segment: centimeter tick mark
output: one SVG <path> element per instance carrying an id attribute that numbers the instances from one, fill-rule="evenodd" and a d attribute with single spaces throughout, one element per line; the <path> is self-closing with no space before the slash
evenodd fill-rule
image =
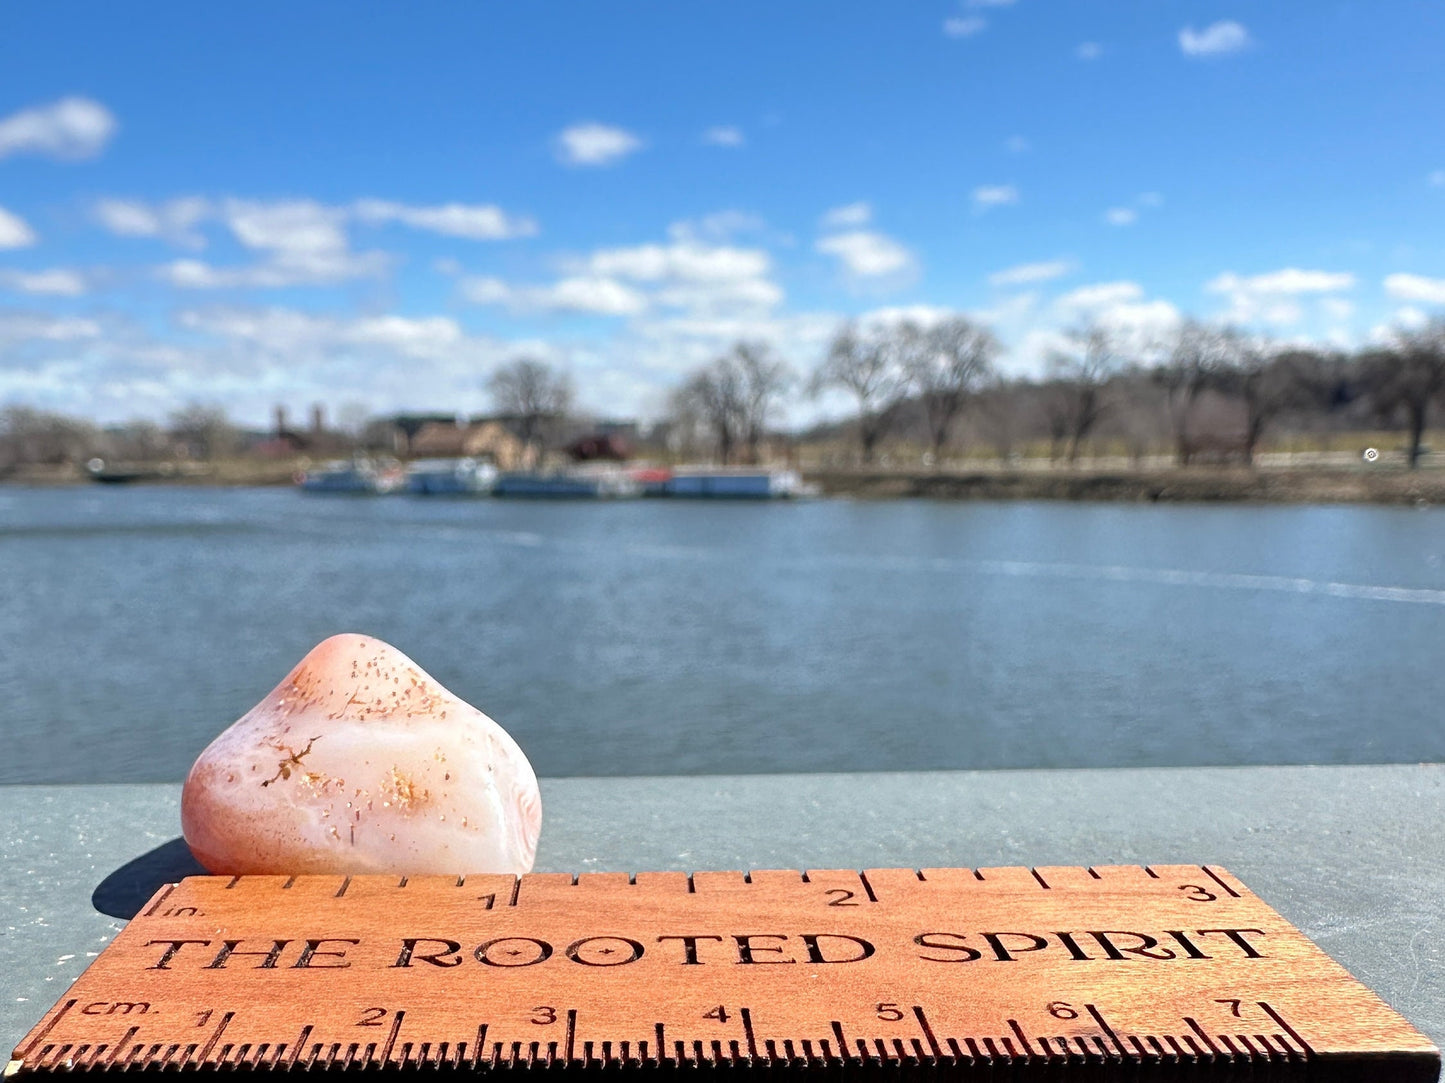
<path id="1" fill-rule="evenodd" d="M 152 904 L 145 912 L 143 916 L 149 917 L 154 915 L 177 886 L 176 884 L 168 884 L 163 892 Z"/>
<path id="2" fill-rule="evenodd" d="M 396 1010 L 390 1031 L 380 1055 L 380 1062 L 383 1066 L 388 1062 L 394 1046 L 405 1015 L 405 1009 Z"/>
<path id="3" fill-rule="evenodd" d="M 287 1062 L 286 1067 L 287 1070 L 293 1069 L 298 1059 L 302 1054 L 305 1044 L 310 1035 L 314 1029 L 312 1025 L 306 1024 L 302 1029 L 293 1048 L 291 1056 Z"/>
<path id="4" fill-rule="evenodd" d="M 66 1001 L 62 1007 L 18 1054 L 18 1059 L 22 1059 L 32 1051 L 50 1032 L 67 1012 L 78 1002 L 73 998 Z"/>
<path id="5" fill-rule="evenodd" d="M 1214 1042 L 1209 1036 L 1200 1026 L 1196 1020 L 1190 1017 L 1184 1017 L 1184 1021 L 1190 1028 L 1205 1044 L 1213 1055 L 1219 1055 L 1219 1049 Z"/>
<path id="6" fill-rule="evenodd" d="M 1023 1052 L 1026 1057 L 1031 1055 L 1032 1051 L 1029 1040 L 1026 1036 L 1017 1020 L 1011 1018 L 1007 1020 L 1009 1026 L 1021 1044 Z M 1046 1057 L 1050 1054 L 1046 1045 L 1044 1051 Z"/>
<path id="7" fill-rule="evenodd" d="M 1269 1004 L 1261 1001 L 1258 1006 L 1263 1010 L 1292 1038 L 1298 1043 L 1307 1056 L 1314 1056 L 1314 1051 L 1308 1042 Z"/>
<path id="8" fill-rule="evenodd" d="M 755 1057 L 757 1056 L 757 1046 L 750 1009 L 745 1006 L 739 1010 L 746 1039 L 749 1055 Z"/>
<path id="9" fill-rule="evenodd" d="M 517 906 L 522 882 L 521 876 L 517 876 L 514 880 L 514 883 L 508 905 L 513 907 Z"/>
<path id="10" fill-rule="evenodd" d="M 565 1054 L 566 1062 L 570 1064 L 573 1060 L 575 1055 L 575 1035 L 577 1015 L 576 1009 L 568 1009 L 565 1037 Z"/>
<path id="11" fill-rule="evenodd" d="M 1128 1057 L 1128 1053 L 1116 1033 L 1094 1004 L 1086 1004 L 1085 1008 L 1122 1056 Z"/>
<path id="12" fill-rule="evenodd" d="M 942 1049 L 924 1012 L 923 1006 L 915 1005 L 912 1010 L 936 1059 L 941 1059 L 943 1055 Z"/>
<path id="13" fill-rule="evenodd" d="M 1051 890 L 1050 886 L 1042 876 L 1036 869 L 1031 868 L 1030 871 L 1033 877 L 1044 890 Z"/>
<path id="14" fill-rule="evenodd" d="M 1212 869 L 1207 866 L 1201 866 L 1202 871 L 1212 879 L 1230 896 L 1234 898 L 1240 898 L 1239 893 L 1222 880 Z"/>
<path id="15" fill-rule="evenodd" d="M 198 1062 L 204 1063 L 216 1045 L 234 1016 L 234 1012 L 225 1012 L 217 1026 L 201 1050 Z"/>
<path id="16" fill-rule="evenodd" d="M 865 872 L 860 871 L 858 875 L 862 886 L 869 901 L 875 903 L 879 901 Z"/>

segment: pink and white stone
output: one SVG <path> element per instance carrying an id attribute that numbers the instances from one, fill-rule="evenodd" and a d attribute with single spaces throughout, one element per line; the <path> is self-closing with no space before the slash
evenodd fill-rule
<path id="1" fill-rule="evenodd" d="M 206 747 L 190 771 L 182 793 L 181 816 L 183 835 L 196 859 L 214 874 L 421 874 L 524 873 L 532 868 L 540 829 L 541 797 L 532 767 L 515 741 L 491 718 L 454 696 L 398 650 L 375 638 L 345 633 L 317 645 L 271 693 Z"/>

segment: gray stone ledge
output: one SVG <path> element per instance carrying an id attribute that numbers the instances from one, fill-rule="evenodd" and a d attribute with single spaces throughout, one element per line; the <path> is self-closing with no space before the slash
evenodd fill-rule
<path id="1" fill-rule="evenodd" d="M 1435 1041 L 1445 1046 L 1445 765 L 1167 769 L 543 780 L 544 819 L 537 871 L 614 871 L 714 869 L 1210 863 L 1228 868 Z M 179 787 L 167 785 L 0 786 L 0 1042 L 8 1051 L 124 924 L 96 907 L 115 911 L 125 901 L 112 872 L 177 838 Z M 173 843 L 152 858 L 151 877 L 185 875 L 183 847 Z"/>

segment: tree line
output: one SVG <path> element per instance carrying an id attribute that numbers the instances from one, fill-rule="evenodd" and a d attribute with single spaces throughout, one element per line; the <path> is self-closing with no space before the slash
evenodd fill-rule
<path id="1" fill-rule="evenodd" d="M 836 437 L 853 442 L 855 462 L 873 464 L 886 438 L 926 448 L 927 460 L 938 465 L 956 444 L 961 420 L 969 418 L 971 440 L 1010 460 L 1023 445 L 1046 440 L 1050 459 L 1075 464 L 1088 440 L 1104 438 L 1137 459 L 1166 445 L 1179 465 L 1231 459 L 1252 465 L 1264 437 L 1286 427 L 1303 433 L 1403 427 L 1408 464 L 1415 469 L 1425 451 L 1424 436 L 1434 409 L 1445 405 L 1445 318 L 1393 333 L 1388 340 L 1359 350 L 1343 351 L 1284 342 L 1186 318 L 1168 335 L 1150 337 L 1089 322 L 1064 333 L 1039 379 L 1007 378 L 998 368 L 1003 346 L 988 326 L 961 316 L 934 323 L 847 324 L 835 334 L 814 370 L 804 377 L 779 360 L 766 342 L 743 342 L 688 376 L 669 398 L 668 421 L 673 430 L 725 463 L 758 460 L 760 441 L 789 395 L 844 391 L 853 400 L 853 417 L 844 425 L 822 425 L 798 436 L 803 444 Z"/>

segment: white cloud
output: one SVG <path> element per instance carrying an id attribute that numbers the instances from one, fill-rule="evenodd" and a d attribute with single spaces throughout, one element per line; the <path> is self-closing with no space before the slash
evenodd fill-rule
<path id="1" fill-rule="evenodd" d="M 0 158 L 13 154 L 36 154 L 64 160 L 77 160 L 93 157 L 102 151 L 113 135 L 117 127 L 115 119 L 105 106 L 88 98 L 71 96 L 49 104 L 22 110 L 0 120 Z"/>
<path id="2" fill-rule="evenodd" d="M 728 209 L 709 213 L 698 218 L 679 221 L 671 224 L 668 229 L 669 237 L 683 243 L 708 243 L 724 241 L 739 233 L 757 231 L 765 228 L 765 222 L 759 215 L 740 210 Z"/>
<path id="3" fill-rule="evenodd" d="M 643 282 L 661 282 L 667 280 L 698 282 L 732 281 L 765 275 L 770 271 L 770 260 L 766 252 L 759 249 L 747 249 L 730 246 L 710 246 L 693 243 L 675 243 L 670 245 L 650 244 L 598 250 L 584 260 L 582 266 L 591 274 L 622 277 Z"/>
<path id="4" fill-rule="evenodd" d="M 1138 204 L 1143 207 L 1154 209 L 1162 206 L 1164 202 L 1164 197 L 1159 192 L 1146 192 L 1140 194 L 1137 199 Z"/>
<path id="5" fill-rule="evenodd" d="M 130 237 L 159 238 L 182 247 L 197 249 L 205 247 L 205 238 L 194 228 L 214 214 L 214 208 L 210 200 L 197 196 L 175 198 L 160 204 L 149 204 L 138 200 L 106 198 L 97 201 L 93 208 L 93 214 L 102 227 L 115 235 Z"/>
<path id="6" fill-rule="evenodd" d="M 1087 312 L 1139 301 L 1145 293 L 1140 285 L 1131 281 L 1117 281 L 1081 287 L 1062 296 L 1054 303 L 1057 308 L 1069 312 Z"/>
<path id="7" fill-rule="evenodd" d="M 822 237 L 815 245 L 817 251 L 837 258 L 850 274 L 862 278 L 873 278 L 896 275 L 912 270 L 915 261 L 908 249 L 895 240 L 879 232 L 859 230 Z"/>
<path id="8" fill-rule="evenodd" d="M 1438 187 L 1445 187 L 1445 169 L 1433 171 L 1429 177 L 1429 182 L 1431 186 Z"/>
<path id="9" fill-rule="evenodd" d="M 557 136 L 556 145 L 558 157 L 565 164 L 573 166 L 605 166 L 613 164 L 642 148 L 643 143 L 637 136 L 621 128 L 593 122 L 575 124 L 565 129 Z"/>
<path id="10" fill-rule="evenodd" d="M 344 251 L 347 247 L 344 212 L 309 200 L 296 199 L 273 202 L 228 200 L 224 209 L 226 223 L 240 243 L 251 249 L 275 252 L 312 254 Z"/>
<path id="11" fill-rule="evenodd" d="M 988 276 L 988 282 L 994 287 L 1028 285 L 1055 279 L 1071 273 L 1075 268 L 1071 260 L 1055 260 L 1016 265 L 993 273 Z"/>
<path id="12" fill-rule="evenodd" d="M 12 270 L 0 270 L 0 287 L 10 290 L 35 295 L 61 296 L 74 297 L 86 293 L 86 280 L 80 273 L 69 269 L 52 269 L 32 272 Z"/>
<path id="13" fill-rule="evenodd" d="M 597 276 L 578 276 L 563 279 L 551 285 L 522 287 L 513 286 L 498 278 L 488 277 L 464 280 L 460 286 L 463 298 L 478 304 L 501 304 L 516 312 L 568 312 L 615 316 L 637 315 L 648 307 L 646 295 L 614 279 Z"/>
<path id="14" fill-rule="evenodd" d="M 821 221 L 825 228 L 846 228 L 863 226 L 869 223 L 872 217 L 872 206 L 864 200 L 832 208 L 825 213 Z"/>
<path id="15" fill-rule="evenodd" d="M 735 148 L 742 147 L 745 143 L 745 136 L 739 127 L 727 125 L 709 127 L 703 134 L 702 139 L 705 144 L 728 148 Z"/>
<path id="16" fill-rule="evenodd" d="M 1031 145 L 1028 139 L 1020 135 L 1016 135 L 1008 138 L 1005 143 L 1005 149 L 1011 153 L 1025 153 L 1031 149 Z"/>
<path id="17" fill-rule="evenodd" d="M 698 315 L 714 315 L 739 312 L 760 312 L 772 310 L 784 300 L 783 290 L 769 279 L 761 277 L 742 277 L 737 279 L 701 282 L 676 282 L 662 287 L 654 295 L 657 306 L 682 310 Z"/>
<path id="18" fill-rule="evenodd" d="M 1103 53 L 1103 49 L 1101 45 L 1096 42 L 1089 41 L 1080 43 L 1075 50 L 1075 54 L 1078 59 L 1085 61 L 1093 61 L 1102 57 Z"/>
<path id="19" fill-rule="evenodd" d="M 923 304 L 881 307 L 862 313 L 857 319 L 859 324 L 866 328 L 879 328 L 892 327 L 904 323 L 910 323 L 926 329 L 958 315 L 954 309 Z"/>
<path id="20" fill-rule="evenodd" d="M 1445 304 L 1445 279 L 1440 279 L 1405 273 L 1396 273 L 1386 277 L 1384 281 L 1385 290 L 1392 297 L 1401 300 L 1433 304 Z"/>
<path id="21" fill-rule="evenodd" d="M 492 276 L 465 280 L 461 285 L 462 296 L 473 303 L 502 305 L 516 312 L 566 312 L 635 317 L 664 310 L 682 311 L 690 318 L 713 320 L 768 312 L 783 301 L 783 292 L 769 277 L 772 263 L 764 250 L 703 242 L 693 222 L 674 224 L 672 243 L 602 249 L 564 263 L 565 276 L 551 284 L 516 285 Z"/>
<path id="22" fill-rule="evenodd" d="M 379 275 L 387 269 L 390 260 L 381 252 L 356 253 L 350 249 L 346 228 L 348 213 L 344 208 L 326 206 L 307 199 L 266 202 L 230 199 L 220 205 L 219 216 L 241 245 L 262 255 L 260 264 L 220 267 L 195 259 L 177 260 L 158 269 L 159 278 L 182 289 L 252 288 L 263 289 L 308 285 L 335 285 L 351 279 Z"/>
<path id="23" fill-rule="evenodd" d="M 1286 268 L 1278 271 L 1251 276 L 1241 276 L 1233 272 L 1224 272 L 1205 284 L 1206 292 L 1224 295 L 1229 301 L 1229 308 L 1220 316 L 1223 320 L 1235 323 L 1266 323 L 1287 326 L 1298 323 L 1305 315 L 1297 297 L 1338 293 L 1354 288 L 1355 276 L 1348 273 Z"/>
<path id="24" fill-rule="evenodd" d="M 1119 341 L 1122 349 L 1138 358 L 1145 358 L 1177 326 L 1182 317 L 1175 305 L 1163 299 L 1147 300 L 1140 284 L 1130 281 L 1117 281 L 1084 286 L 1059 298 L 1053 303 L 1052 313 L 1065 327 L 1083 322 L 1097 325 L 1114 334 Z M 1022 349 L 1036 370 L 1043 367 L 1051 354 L 1068 347 L 1060 327 L 1035 324 L 1023 336 Z"/>
<path id="25" fill-rule="evenodd" d="M 37 239 L 35 232 L 24 219 L 0 206 L 0 250 L 27 247 L 33 245 Z"/>
<path id="26" fill-rule="evenodd" d="M 1135 209 L 1127 207 L 1114 207 L 1105 212 L 1104 219 L 1107 223 L 1113 226 L 1126 226 L 1134 224 L 1138 218 L 1138 213 Z"/>
<path id="27" fill-rule="evenodd" d="M 943 31 L 947 36 L 957 38 L 966 38 L 974 36 L 982 32 L 987 27 L 987 21 L 980 16 L 954 16 L 943 20 Z"/>
<path id="28" fill-rule="evenodd" d="M 326 206 L 309 200 L 257 201 L 234 199 L 215 201 L 197 195 L 154 204 L 128 199 L 108 198 L 97 201 L 92 211 L 103 228 L 119 236 L 160 238 L 180 246 L 200 250 L 207 241 L 196 227 L 209 220 L 221 220 L 246 247 L 258 250 L 343 252 L 347 246 L 345 227 L 352 220 L 371 225 L 397 223 L 442 235 L 473 240 L 499 240 L 536 235 L 538 225 L 531 218 L 509 215 L 496 205 L 452 203 L 420 207 L 381 199 L 362 199 L 347 207 Z"/>
<path id="29" fill-rule="evenodd" d="M 824 230 L 855 230 L 869 224 L 873 218 L 873 209 L 870 203 L 865 200 L 830 208 L 821 218 L 821 225 Z"/>
<path id="30" fill-rule="evenodd" d="M 1356 313 L 1356 305 L 1347 299 L 1335 297 L 1326 297 L 1320 301 L 1322 311 L 1331 318 L 1337 320 L 1348 320 Z"/>
<path id="31" fill-rule="evenodd" d="M 0 310 L 0 347 L 12 347 L 29 341 L 52 342 L 70 342 L 100 337 L 101 326 L 93 320 L 79 317 L 60 317 L 30 313 Z"/>
<path id="32" fill-rule="evenodd" d="M 1018 204 L 1020 197 L 1017 188 L 1011 185 L 998 185 L 996 186 L 981 186 L 974 189 L 972 193 L 972 197 L 975 207 L 980 210 L 985 210 L 1000 206 Z"/>
<path id="33" fill-rule="evenodd" d="M 1246 27 L 1232 20 L 1221 20 L 1200 31 L 1196 31 L 1191 27 L 1186 27 L 1179 32 L 1178 39 L 1180 47 L 1185 55 L 1195 57 L 1205 57 L 1223 55 L 1241 51 L 1253 43 Z"/>
<path id="34" fill-rule="evenodd" d="M 1258 295 L 1292 295 L 1312 293 L 1332 293 L 1351 289 L 1355 284 L 1355 275 L 1348 273 L 1286 268 L 1278 271 L 1252 276 L 1240 276 L 1232 272 L 1224 272 L 1205 285 L 1207 291 L 1217 293 L 1245 292 Z"/>
<path id="35" fill-rule="evenodd" d="M 1103 327 L 1122 337 L 1126 349 L 1140 355 L 1158 345 L 1181 321 L 1182 315 L 1176 306 L 1164 299 L 1137 303 L 1129 302 L 1107 306 L 1094 313 L 1094 319 Z"/>
<path id="36" fill-rule="evenodd" d="M 511 239 L 537 235 L 537 223 L 531 218 L 509 215 L 496 205 L 451 203 L 429 206 L 412 206 L 379 199 L 362 199 L 353 204 L 353 212 L 358 220 L 373 225 L 397 222 L 413 228 L 452 237 L 482 241 Z"/>

